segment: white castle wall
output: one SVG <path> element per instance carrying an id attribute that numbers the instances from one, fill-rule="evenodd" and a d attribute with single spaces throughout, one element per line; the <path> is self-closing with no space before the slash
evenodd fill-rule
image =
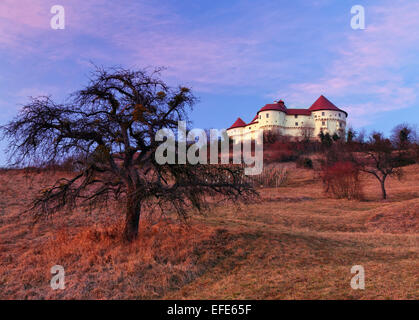
<path id="1" fill-rule="evenodd" d="M 303 136 L 303 131 L 311 129 L 312 131 L 311 138 L 317 138 L 320 132 L 320 131 L 327 132 L 331 135 L 335 133 L 342 135 L 346 128 L 346 116 L 345 112 L 324 110 L 313 111 L 310 116 L 306 115 L 288 115 L 281 111 L 271 110 L 259 112 L 256 123 L 249 124 L 244 127 L 238 128 L 228 129 L 227 134 L 237 142 L 241 141 L 244 139 L 256 139 L 256 136 L 259 129 L 268 130 L 276 130 L 285 135 L 288 135 L 292 137 L 299 137 Z"/>
<path id="2" fill-rule="evenodd" d="M 346 115 L 344 112 L 334 111 L 322 110 L 312 112 L 314 119 L 315 126 L 314 135 L 317 137 L 321 130 L 325 133 L 329 133 L 331 136 L 335 133 L 340 134 L 346 130 Z"/>
<path id="3" fill-rule="evenodd" d="M 268 111 L 261 111 L 258 116 L 258 126 L 261 128 L 265 126 L 282 126 L 284 122 L 285 117 L 285 113 L 280 111 L 270 110 Z"/>

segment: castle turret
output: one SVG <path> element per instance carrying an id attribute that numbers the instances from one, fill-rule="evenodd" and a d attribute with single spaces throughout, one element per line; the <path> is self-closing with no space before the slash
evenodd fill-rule
<path id="1" fill-rule="evenodd" d="M 322 94 L 312 105 L 308 110 L 310 110 L 313 116 L 314 120 L 314 136 L 317 137 L 320 132 L 328 133 L 332 135 L 336 133 L 340 136 L 342 136 L 346 127 L 346 123 L 347 113 L 337 107 L 325 97 Z"/>
<path id="2" fill-rule="evenodd" d="M 285 121 L 285 117 L 287 113 L 287 108 L 283 100 L 279 100 L 279 101 L 273 104 L 267 104 L 258 111 L 258 118 L 259 128 L 264 129 L 271 130 L 273 129 L 279 131 L 283 126 Z"/>
<path id="3" fill-rule="evenodd" d="M 237 141 L 237 142 L 242 140 L 243 135 L 245 126 L 246 126 L 246 124 L 240 117 L 227 129 L 227 133 L 229 137 L 231 137 Z"/>

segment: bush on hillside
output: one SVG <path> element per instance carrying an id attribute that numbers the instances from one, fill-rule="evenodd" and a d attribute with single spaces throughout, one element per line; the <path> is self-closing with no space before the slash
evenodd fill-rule
<path id="1" fill-rule="evenodd" d="M 297 168 L 300 168 L 313 169 L 313 161 L 309 158 L 305 158 L 301 157 L 297 159 L 296 164 Z"/>
<path id="2" fill-rule="evenodd" d="M 360 178 L 360 172 L 359 168 L 355 166 L 352 162 L 346 161 L 341 162 L 337 162 L 329 166 L 324 166 L 322 170 L 322 179 L 324 186 L 326 194 L 332 197 L 340 199 L 342 198 L 353 199 L 357 199 L 359 200 L 363 198 L 362 188 Z"/>
<path id="3" fill-rule="evenodd" d="M 264 147 L 264 158 L 265 162 L 269 163 L 276 162 L 281 162 L 294 161 L 297 159 L 297 155 L 294 150 L 292 150 L 290 143 L 277 141 L 277 142 L 268 145 Z"/>

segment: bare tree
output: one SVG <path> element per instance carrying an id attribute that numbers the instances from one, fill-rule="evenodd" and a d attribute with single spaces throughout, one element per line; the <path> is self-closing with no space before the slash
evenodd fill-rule
<path id="1" fill-rule="evenodd" d="M 408 149 L 411 145 L 411 144 L 416 143 L 418 138 L 417 135 L 417 129 L 415 126 L 405 123 L 403 123 L 396 126 L 392 129 L 391 140 L 395 147 L 399 150 L 404 150 Z"/>
<path id="2" fill-rule="evenodd" d="M 155 152 L 160 143 L 155 138 L 156 132 L 161 129 L 176 130 L 179 120 L 187 120 L 187 110 L 191 108 L 196 100 L 188 87 L 169 88 L 160 78 L 160 69 L 150 72 L 146 70 L 133 71 L 117 68 L 107 70 L 96 68 L 87 87 L 71 95 L 66 103 L 58 104 L 49 97 L 33 98 L 13 121 L 0 128 L 4 137 L 10 142 L 10 162 L 21 165 L 33 163 L 44 164 L 66 158 L 70 155 L 77 155 L 79 169 L 72 178 L 61 178 L 35 198 L 32 204 L 36 219 L 50 215 L 65 208 L 73 209 L 82 203 L 88 203 L 93 208 L 113 199 L 125 205 L 125 223 L 124 236 L 129 242 L 137 237 L 140 217 L 142 210 L 165 212 L 172 209 L 182 218 L 187 218 L 190 209 L 205 210 L 208 206 L 208 197 L 221 197 L 226 200 L 245 200 L 257 193 L 242 178 L 242 168 L 228 165 L 211 166 L 205 165 L 157 164 L 155 158 Z"/>
<path id="3" fill-rule="evenodd" d="M 357 132 L 352 128 L 354 127 L 349 126 L 347 131 L 346 134 L 346 141 L 348 144 L 352 144 L 357 135 Z"/>
<path id="4" fill-rule="evenodd" d="M 355 159 L 361 170 L 372 175 L 377 178 L 380 183 L 383 199 L 387 199 L 387 194 L 385 186 L 386 180 L 389 176 L 397 176 L 398 178 L 402 178 L 402 170 L 400 167 L 400 162 L 397 155 L 394 153 L 394 149 L 390 140 L 383 137 L 382 133 L 372 133 L 372 134 L 368 142 L 363 145 L 362 150 L 363 157 Z"/>
<path id="5" fill-rule="evenodd" d="M 303 142 L 309 142 L 313 139 L 314 133 L 312 128 L 308 127 L 302 127 L 300 130 L 300 136 Z"/>
<path id="6" fill-rule="evenodd" d="M 357 133 L 354 139 L 353 140 L 358 143 L 361 144 L 362 144 L 366 141 L 365 140 L 367 133 L 365 128 L 363 128 L 358 132 Z"/>

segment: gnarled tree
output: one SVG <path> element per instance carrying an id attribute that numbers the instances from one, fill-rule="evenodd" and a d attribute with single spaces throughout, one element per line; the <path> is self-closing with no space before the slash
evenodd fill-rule
<path id="1" fill-rule="evenodd" d="M 403 173 L 398 156 L 394 151 L 394 149 L 390 140 L 383 137 L 382 133 L 373 132 L 368 142 L 362 145 L 361 152 L 362 156 L 357 158 L 354 157 L 354 162 L 359 166 L 361 170 L 374 176 L 380 183 L 382 194 L 382 199 L 387 199 L 387 193 L 385 185 L 386 179 L 390 176 L 395 176 L 400 179 L 402 177 Z"/>
<path id="2" fill-rule="evenodd" d="M 98 68 L 92 73 L 90 82 L 87 87 L 71 95 L 65 104 L 57 104 L 49 97 L 33 98 L 13 121 L 2 127 L 3 137 L 9 139 L 11 160 L 14 164 L 27 165 L 35 161 L 39 165 L 57 162 L 69 156 L 77 155 L 77 168 L 72 178 L 61 178 L 34 198 L 32 205 L 36 218 L 48 216 L 63 209 L 73 209 L 84 202 L 94 207 L 113 199 L 125 205 L 125 237 L 129 242 L 137 237 L 140 218 L 142 210 L 176 211 L 181 218 L 186 218 L 191 208 L 202 210 L 208 207 L 208 197 L 215 196 L 228 200 L 246 199 L 256 194 L 242 176 L 242 167 L 223 165 L 157 164 L 154 153 L 161 143 L 155 139 L 156 132 L 161 129 L 176 130 L 179 120 L 187 120 L 187 112 L 196 100 L 188 87 L 169 88 L 160 78 L 160 70 L 149 72 L 145 70 L 134 71 L 117 68 L 106 70 Z"/>

